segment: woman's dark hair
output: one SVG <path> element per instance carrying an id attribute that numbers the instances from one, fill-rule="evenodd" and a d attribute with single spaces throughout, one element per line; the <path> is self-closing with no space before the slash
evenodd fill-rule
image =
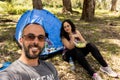
<path id="1" fill-rule="evenodd" d="M 67 39 L 68 40 L 70 40 L 69 36 L 67 32 L 65 32 L 64 27 L 64 23 L 66 22 L 70 24 L 71 26 L 72 32 L 75 32 L 76 27 L 75 26 L 71 20 L 69 19 L 67 19 L 63 21 L 61 26 L 60 37 L 62 38 L 63 37 Z"/>

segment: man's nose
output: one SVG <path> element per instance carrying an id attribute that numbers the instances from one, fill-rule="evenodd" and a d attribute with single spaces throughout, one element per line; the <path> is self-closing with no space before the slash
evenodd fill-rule
<path id="1" fill-rule="evenodd" d="M 37 44 L 38 44 L 39 40 L 37 37 L 34 39 L 34 43 Z"/>

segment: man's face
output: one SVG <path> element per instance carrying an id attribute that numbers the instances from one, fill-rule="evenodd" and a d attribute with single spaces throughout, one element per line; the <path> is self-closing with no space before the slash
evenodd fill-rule
<path id="1" fill-rule="evenodd" d="M 44 29 L 39 25 L 35 24 L 31 24 L 29 25 L 24 29 L 23 34 L 21 40 L 22 48 L 26 57 L 30 59 L 34 59 L 38 58 L 44 47 L 45 41 L 45 34 Z"/>

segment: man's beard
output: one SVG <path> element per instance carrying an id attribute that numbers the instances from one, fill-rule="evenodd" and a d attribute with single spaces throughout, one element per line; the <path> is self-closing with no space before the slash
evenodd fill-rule
<path id="1" fill-rule="evenodd" d="M 41 52 L 42 52 L 43 49 L 39 46 L 35 44 L 31 45 L 30 44 L 27 48 L 23 43 L 23 45 L 25 56 L 29 59 L 35 59 L 39 57 Z M 41 51 L 38 53 L 34 53 L 33 51 L 33 54 L 30 54 L 30 49 L 31 47 L 35 47 L 39 49 Z"/>

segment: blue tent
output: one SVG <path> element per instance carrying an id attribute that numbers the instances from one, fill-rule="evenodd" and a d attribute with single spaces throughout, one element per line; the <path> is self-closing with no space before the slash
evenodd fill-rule
<path id="1" fill-rule="evenodd" d="M 0 71 L 6 69 L 9 65 L 10 67 L 11 62 L 4 62 L 2 67 L 0 67 Z"/>
<path id="2" fill-rule="evenodd" d="M 22 31 L 25 26 L 30 23 L 37 23 L 43 26 L 45 30 L 45 31 L 48 35 L 48 39 L 46 39 L 46 43 L 45 48 L 42 53 L 41 55 L 44 55 L 53 54 L 58 51 L 63 50 L 63 45 L 60 39 L 60 34 L 61 22 L 55 15 L 44 9 L 40 10 L 34 9 L 33 10 L 29 11 L 31 10 L 26 11 L 21 17 L 18 22 L 16 28 L 15 38 L 19 44 L 18 40 L 20 39 Z"/>

